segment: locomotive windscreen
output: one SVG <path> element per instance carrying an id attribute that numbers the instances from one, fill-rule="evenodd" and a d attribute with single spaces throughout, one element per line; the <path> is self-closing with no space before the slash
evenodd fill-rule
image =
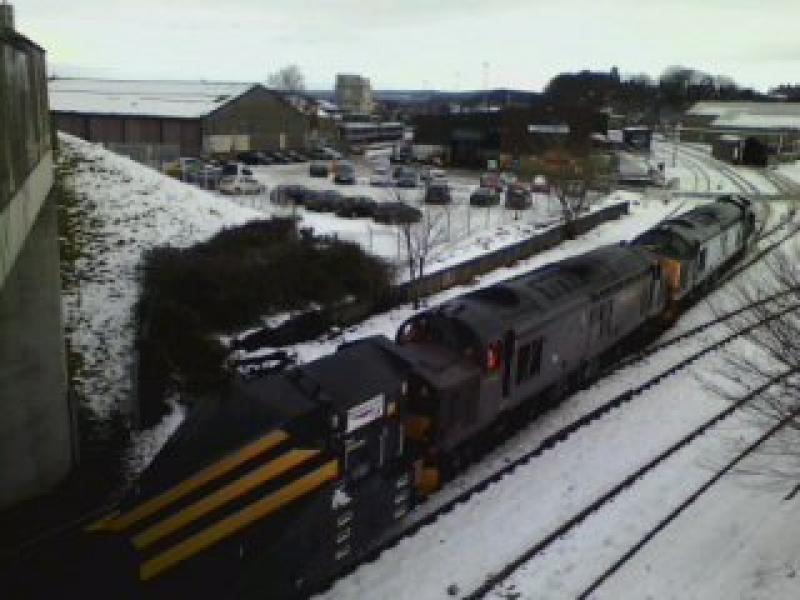
<path id="1" fill-rule="evenodd" d="M 437 313 L 423 313 L 408 321 L 398 332 L 398 344 L 434 344 L 444 346 L 473 361 L 478 364 L 478 358 L 481 354 L 479 341 L 467 326 L 456 319 Z"/>

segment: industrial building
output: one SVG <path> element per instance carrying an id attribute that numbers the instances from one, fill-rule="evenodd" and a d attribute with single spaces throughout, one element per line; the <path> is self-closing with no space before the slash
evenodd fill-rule
<path id="1" fill-rule="evenodd" d="M 338 107 L 347 113 L 364 114 L 366 115 L 372 113 L 374 106 L 373 95 L 369 79 L 359 75 L 347 74 L 337 74 L 335 86 L 335 100 Z"/>
<path id="2" fill-rule="evenodd" d="M 260 84 L 178 81 L 127 81 L 80 79 L 55 79 L 49 85 L 51 107 L 57 129 L 93 142 L 99 142 L 117 152 L 156 166 L 181 156 L 197 156 L 201 154 L 222 154 L 239 151 L 256 150 L 303 149 L 314 143 L 319 135 L 320 121 L 315 111 L 306 112 L 281 94 Z"/>
<path id="3" fill-rule="evenodd" d="M 74 411 L 68 398 L 64 339 L 61 312 L 61 281 L 55 201 L 50 194 L 54 179 L 53 141 L 48 109 L 45 50 L 13 30 L 13 7 L 4 3 L 0 8 L 0 192 L 0 414 L 0 509 L 7 508 L 23 500 L 46 492 L 65 478 L 77 459 Z"/>
<path id="4" fill-rule="evenodd" d="M 733 149 L 735 138 L 741 138 L 743 146 L 747 146 L 750 139 L 750 147 L 758 144 L 766 146 L 770 154 L 800 153 L 800 103 L 780 102 L 698 102 L 683 116 L 680 132 L 681 140 L 686 141 L 708 143 L 719 147 L 720 156 L 739 156 L 750 148 L 744 148 L 740 151 Z M 721 136 L 725 136 L 724 140 L 720 143 Z"/>
<path id="5" fill-rule="evenodd" d="M 484 167 L 490 159 L 505 162 L 540 155 L 552 148 L 561 147 L 576 153 L 585 153 L 591 145 L 593 133 L 605 134 L 607 130 L 607 114 L 581 107 L 561 106 L 545 103 L 530 107 L 510 107 L 503 110 L 498 110 L 440 115 L 418 115 L 413 121 L 415 144 L 444 147 L 450 162 L 458 165 Z"/>

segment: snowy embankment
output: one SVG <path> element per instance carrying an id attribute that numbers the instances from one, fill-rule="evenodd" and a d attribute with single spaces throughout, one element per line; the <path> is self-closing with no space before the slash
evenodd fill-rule
<path id="1" fill-rule="evenodd" d="M 145 252 L 160 245 L 187 246 L 207 239 L 223 228 L 263 217 L 260 213 L 240 206 L 169 178 L 149 168 L 69 135 L 59 134 L 61 167 L 68 170 L 66 184 L 76 195 L 77 203 L 68 209 L 81 225 L 77 234 L 84 248 L 75 265 L 77 286 L 64 290 L 63 303 L 65 326 L 70 346 L 82 358 L 75 379 L 78 395 L 101 420 L 120 410 L 125 411 L 131 400 L 131 373 L 135 333 L 134 310 L 139 294 L 141 260 Z M 142 434 L 135 445 L 133 460 L 137 464 L 139 453 L 150 455 L 154 444 L 159 444 L 179 423 L 182 417 L 177 407 L 156 431 Z"/>

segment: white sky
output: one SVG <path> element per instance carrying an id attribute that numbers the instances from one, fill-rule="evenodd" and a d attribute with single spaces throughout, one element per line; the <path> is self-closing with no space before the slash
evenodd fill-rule
<path id="1" fill-rule="evenodd" d="M 300 65 L 310 88 L 331 89 L 336 72 L 354 72 L 370 77 L 375 89 L 482 89 L 486 71 L 488 86 L 540 90 L 554 74 L 586 68 L 607 70 L 616 64 L 622 73 L 645 72 L 656 78 L 668 65 L 679 64 L 733 77 L 738 83 L 764 90 L 780 83 L 800 81 L 800 44 L 797 37 L 800 9 L 799 0 L 157 0 L 14 0 L 17 29 L 47 48 L 52 71 L 59 75 L 129 78 L 160 78 L 262 81 L 268 73 L 292 62 Z"/>

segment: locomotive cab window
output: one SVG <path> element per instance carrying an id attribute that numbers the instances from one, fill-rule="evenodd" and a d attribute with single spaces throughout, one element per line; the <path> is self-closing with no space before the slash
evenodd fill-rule
<path id="1" fill-rule="evenodd" d="M 707 249 L 703 248 L 698 255 L 697 266 L 698 273 L 702 273 L 705 270 L 706 266 Z"/>
<path id="2" fill-rule="evenodd" d="M 541 367 L 542 345 L 543 345 L 541 338 L 520 346 L 517 354 L 516 377 L 516 381 L 517 385 L 537 375 L 540 371 Z"/>

